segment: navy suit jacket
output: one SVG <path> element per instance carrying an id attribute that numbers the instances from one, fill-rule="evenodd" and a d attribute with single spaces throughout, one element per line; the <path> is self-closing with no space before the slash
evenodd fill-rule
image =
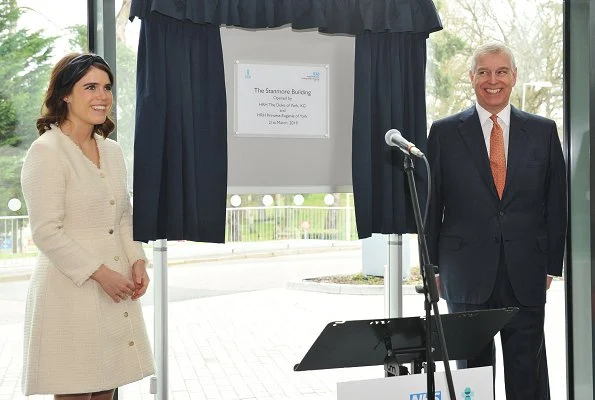
<path id="1" fill-rule="evenodd" d="M 511 108 L 506 184 L 501 201 L 498 196 L 491 172 L 487 150 L 477 111 L 474 107 L 433 123 L 428 138 L 428 159 L 431 167 L 432 191 L 426 229 L 430 261 L 439 267 L 442 296 L 448 301 L 456 303 L 482 304 L 488 300 L 494 288 L 502 242 L 509 279 L 518 301 L 525 306 L 536 306 L 545 304 L 547 275 L 560 276 L 562 272 L 567 220 L 567 196 L 565 163 L 555 121 Z"/>

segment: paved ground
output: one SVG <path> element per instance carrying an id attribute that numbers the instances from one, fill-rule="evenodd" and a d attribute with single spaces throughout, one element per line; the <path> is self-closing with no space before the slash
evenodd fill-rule
<path id="1" fill-rule="evenodd" d="M 280 255 L 303 254 L 352 249 L 360 249 L 360 242 L 356 241 L 297 240 L 282 240 L 277 241 L 270 241 L 243 243 L 244 242 L 219 244 L 213 243 L 199 243 L 183 241 L 167 242 L 168 258 L 168 265 L 174 265 L 200 263 L 222 260 L 233 260 L 260 257 L 272 257 Z M 27 258 L 6 258 L 0 259 L 0 282 L 28 279 L 35 262 L 35 257 Z M 150 246 L 145 245 L 146 252 L 149 259 L 152 260 L 153 254 Z"/>
<path id="2" fill-rule="evenodd" d="M 169 269 L 169 339 L 170 399 L 215 400 L 264 399 L 336 399 L 336 383 L 342 381 L 383 377 L 382 367 L 373 367 L 301 372 L 293 372 L 293 365 L 300 361 L 328 321 L 379 318 L 384 317 L 384 298 L 381 294 L 363 295 L 334 294 L 291 289 L 303 278 L 331 274 L 361 271 L 361 250 L 352 247 L 337 251 L 341 246 L 323 247 L 298 249 L 286 246 L 286 252 L 275 250 L 278 255 L 274 257 L 266 249 L 251 250 L 251 255 L 218 256 L 219 261 L 183 264 L 179 262 Z M 10 281 L 0 282 L 0 400 L 25 399 L 20 392 L 21 347 L 23 303 L 28 282 L 22 280 Z M 546 334 L 551 375 L 558 377 L 551 382 L 553 399 L 565 399 L 564 312 L 563 284 L 558 280 L 549 292 L 546 320 Z M 120 399 L 155 399 L 150 393 L 147 379 L 120 389 Z M 423 298 L 419 295 L 405 295 L 403 301 L 404 316 L 423 315 Z M 153 306 L 150 292 L 143 301 L 149 332 L 153 329 Z M 503 383 L 499 372 L 497 384 L 498 400 L 503 400 Z M 32 396 L 36 400 L 50 400 L 51 396 Z M 441 301 L 441 312 L 447 312 Z M 176 252 L 171 244 L 170 252 Z"/>

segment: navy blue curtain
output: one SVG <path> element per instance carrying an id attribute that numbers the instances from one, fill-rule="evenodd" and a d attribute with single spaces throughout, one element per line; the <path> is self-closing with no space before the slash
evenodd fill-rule
<path id="1" fill-rule="evenodd" d="M 295 29 L 305 29 L 318 28 L 321 32 L 347 34 L 355 35 L 364 32 L 431 32 L 441 28 L 433 0 L 132 0 L 130 16 L 142 18 L 151 13 L 158 13 L 182 21 L 187 21 L 199 24 L 227 25 L 248 28 L 259 28 L 278 27 L 289 24 Z"/>
<path id="2" fill-rule="evenodd" d="M 377 233 L 403 233 L 416 231 L 402 164 L 402 155 L 384 143 L 384 134 L 388 129 L 397 128 L 423 151 L 426 142 L 425 85 L 426 40 L 429 34 L 442 28 L 432 0 L 132 0 L 130 17 L 142 19 L 137 68 L 137 103 L 134 176 L 134 239 L 142 241 L 161 239 L 223 242 L 225 237 L 225 198 L 227 181 L 226 102 L 219 24 L 257 29 L 290 25 L 295 29 L 317 29 L 323 33 L 356 35 L 355 95 L 353 120 L 353 181 L 358 233 L 361 238 Z M 426 198 L 423 165 L 416 168 L 421 202 Z"/>
<path id="3" fill-rule="evenodd" d="M 222 52 L 219 26 L 182 21 L 157 13 L 149 13 L 142 19 L 137 64 L 137 101 L 134 152 L 133 216 L 135 240 L 146 242 L 155 239 L 186 240 L 221 243 L 225 241 L 225 221 L 227 166 L 227 131 L 226 98 Z"/>
<path id="4" fill-rule="evenodd" d="M 425 153 L 427 135 L 425 92 L 426 40 L 428 33 L 365 33 L 356 35 L 354 105 L 352 136 L 352 177 L 358 237 L 363 238 L 369 237 L 373 233 L 417 233 L 408 182 L 404 169 L 404 154 L 395 147 L 389 147 L 385 141 L 385 133 L 390 129 L 398 129 L 404 137 L 415 144 Z M 427 196 L 427 181 L 425 164 L 420 159 L 414 160 L 416 186 L 422 213 Z"/>

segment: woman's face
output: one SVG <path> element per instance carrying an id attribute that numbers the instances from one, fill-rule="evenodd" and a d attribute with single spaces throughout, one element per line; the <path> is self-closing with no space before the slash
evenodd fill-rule
<path id="1" fill-rule="evenodd" d="M 113 100 L 112 87 L 108 74 L 104 71 L 94 67 L 90 67 L 86 74 L 78 81 L 74 85 L 71 93 L 65 99 L 68 105 L 68 111 L 67 120 L 73 123 L 75 127 L 80 126 L 91 126 L 103 124 L 110 112 Z"/>

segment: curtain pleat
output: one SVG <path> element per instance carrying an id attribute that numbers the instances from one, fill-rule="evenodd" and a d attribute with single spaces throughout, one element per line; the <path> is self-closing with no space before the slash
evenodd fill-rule
<path id="1" fill-rule="evenodd" d="M 425 151 L 427 138 L 425 91 L 426 35 L 405 33 L 364 33 L 356 36 L 355 58 L 354 106 L 352 136 L 352 177 L 358 236 L 363 239 L 374 233 L 417 233 L 407 177 L 404 171 L 404 154 L 397 148 L 388 146 L 385 141 L 385 134 L 390 129 L 398 129 L 406 139 L 416 144 L 421 151 Z M 425 163 L 414 159 L 416 186 L 422 211 L 427 197 Z"/>
<path id="2" fill-rule="evenodd" d="M 145 242 L 158 239 L 185 240 L 220 243 L 225 241 L 225 219 L 227 176 L 227 132 L 226 99 L 222 52 L 219 27 L 180 21 L 156 13 L 144 17 L 141 24 L 137 70 L 137 107 L 134 152 L 134 239 Z"/>

